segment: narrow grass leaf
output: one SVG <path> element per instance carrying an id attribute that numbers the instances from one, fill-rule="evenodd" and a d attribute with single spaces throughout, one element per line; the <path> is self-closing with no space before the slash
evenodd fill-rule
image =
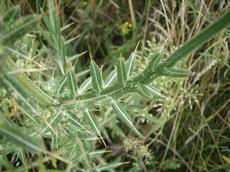
<path id="1" fill-rule="evenodd" d="M 6 73 L 5 72 L 4 77 L 15 89 L 24 93 L 31 98 L 31 99 L 36 101 L 42 105 L 49 105 L 58 103 L 57 101 L 53 99 L 41 89 L 32 81 L 30 80 L 28 76 L 22 73 L 11 75 Z M 8 68 L 13 68 L 14 66 L 14 62 L 12 59 L 8 59 L 8 65 L 7 63 Z"/>
<path id="2" fill-rule="evenodd" d="M 25 35 L 27 33 L 31 31 L 35 27 L 37 23 L 40 18 L 41 17 L 35 16 L 27 16 L 22 18 L 21 18 L 16 21 L 13 26 L 9 26 L 11 27 L 6 31 L 5 30 L 5 34 L 1 36 L 0 41 L 0 43 L 5 44 L 12 44 L 18 39 Z"/>
<path id="3" fill-rule="evenodd" d="M 113 163 L 109 163 L 106 165 L 99 167 L 98 167 L 96 171 L 111 171 L 120 166 L 124 164 L 128 164 L 125 162 L 121 162 L 123 163 L 117 162 Z"/>
<path id="4" fill-rule="evenodd" d="M 6 139 L 11 141 L 17 145 L 20 146 L 29 151 L 36 152 L 44 152 L 44 148 L 42 144 L 36 141 L 30 137 L 29 138 L 28 134 L 24 133 L 17 127 L 5 125 L 6 126 L 1 126 L 0 131 L 0 135 L 4 136 Z"/>
<path id="5" fill-rule="evenodd" d="M 8 25 L 10 21 L 11 22 L 19 18 L 21 10 L 20 11 L 20 7 L 21 6 L 17 5 L 12 7 L 3 14 L 3 22 L 7 23 Z"/>
<path id="6" fill-rule="evenodd" d="M 20 87 L 26 91 L 30 97 L 38 102 L 42 105 L 50 105 L 54 103 L 55 102 L 52 98 L 36 85 L 35 84 L 34 82 L 29 79 L 26 75 L 22 74 L 17 74 L 15 78 L 15 79 L 19 81 L 19 87 Z"/>
<path id="7" fill-rule="evenodd" d="M 23 102 L 34 114 L 38 114 L 38 111 L 34 104 L 32 102 L 28 101 L 28 96 L 26 92 L 19 87 L 16 86 L 19 85 L 17 81 L 13 79 L 6 77 L 2 76 L 3 85 L 8 89 L 10 88 L 19 98 L 19 100 Z"/>
<path id="8" fill-rule="evenodd" d="M 98 134 L 102 141 L 105 146 L 106 146 L 106 145 L 101 134 L 99 130 L 98 125 L 96 121 L 96 120 L 88 109 L 86 109 L 84 114 L 85 114 L 86 119 L 93 130 L 95 130 L 97 134 Z"/>
<path id="9" fill-rule="evenodd" d="M 125 85 L 125 84 L 127 80 L 127 71 L 126 67 L 125 62 L 121 57 L 118 61 L 116 66 L 117 70 L 117 79 L 119 84 Z"/>
<path id="10" fill-rule="evenodd" d="M 158 71 L 156 71 L 157 74 L 165 76 L 174 77 L 187 77 L 192 75 L 192 73 L 190 72 L 179 70 L 165 67 Z"/>
<path id="11" fill-rule="evenodd" d="M 102 75 L 100 70 L 96 63 L 93 61 L 92 60 L 90 66 L 90 70 L 92 81 L 92 85 L 94 89 L 98 92 L 100 92 L 102 88 L 103 81 L 102 79 Z"/>
<path id="12" fill-rule="evenodd" d="M 140 136 L 142 137 L 138 130 L 135 127 L 132 122 L 132 120 L 128 114 L 125 110 L 119 103 L 112 99 L 112 103 L 111 103 L 113 108 L 117 115 L 119 119 L 132 129 L 132 130 Z"/>

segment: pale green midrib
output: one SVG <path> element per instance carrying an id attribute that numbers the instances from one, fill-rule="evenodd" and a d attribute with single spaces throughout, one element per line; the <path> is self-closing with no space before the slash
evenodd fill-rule
<path id="1" fill-rule="evenodd" d="M 185 43 L 179 48 L 171 54 L 165 62 L 160 65 L 160 67 L 164 66 L 165 67 L 171 67 L 177 63 L 180 60 L 198 47 L 216 34 L 220 31 L 226 26 L 230 23 L 230 11 L 223 16 L 212 24 L 203 30 Z"/>

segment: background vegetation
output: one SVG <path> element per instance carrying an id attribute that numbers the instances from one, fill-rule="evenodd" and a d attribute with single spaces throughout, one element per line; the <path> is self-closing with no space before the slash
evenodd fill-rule
<path id="1" fill-rule="evenodd" d="M 140 171 L 229 171 L 230 165 L 230 102 L 229 95 L 230 89 L 229 43 L 230 31 L 228 26 L 204 44 L 197 42 L 181 49 L 180 59 L 173 58 L 171 54 L 188 40 L 222 16 L 227 13 L 222 28 L 228 23 L 230 2 L 226 0 L 207 1 L 203 0 L 196 1 L 188 0 L 173 1 L 137 0 L 59 0 L 0 0 L 0 7 L 0 108 L 0 171 L 127 171 L 131 172 Z M 207 38 L 215 34 L 211 31 Z M 198 38 L 202 39 L 202 34 Z M 179 68 L 184 70 L 174 70 Z"/>

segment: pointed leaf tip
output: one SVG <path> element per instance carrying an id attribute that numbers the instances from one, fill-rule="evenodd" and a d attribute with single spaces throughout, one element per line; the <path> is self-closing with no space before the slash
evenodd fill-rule
<path id="1" fill-rule="evenodd" d="M 117 66 L 117 79 L 120 84 L 125 85 L 125 84 L 127 80 L 127 71 L 124 59 L 120 58 L 117 63 L 116 68 Z"/>
<path id="2" fill-rule="evenodd" d="M 92 60 L 90 66 L 90 72 L 92 79 L 92 84 L 94 89 L 98 92 L 100 92 L 102 88 L 103 83 L 102 76 L 101 72 L 97 64 Z"/>
<path id="3" fill-rule="evenodd" d="M 125 110 L 119 103 L 112 99 L 112 103 L 111 103 L 113 108 L 117 115 L 119 119 L 131 128 L 135 133 L 141 137 L 142 137 L 142 136 L 138 130 L 137 130 L 133 124 L 131 119 L 127 112 Z"/>
<path id="4" fill-rule="evenodd" d="M 96 130 L 94 131 L 98 134 L 102 141 L 106 148 L 106 144 L 105 141 L 104 141 L 102 136 L 99 130 L 99 128 L 96 120 L 88 109 L 85 110 L 85 115 L 86 119 L 93 130 Z"/>

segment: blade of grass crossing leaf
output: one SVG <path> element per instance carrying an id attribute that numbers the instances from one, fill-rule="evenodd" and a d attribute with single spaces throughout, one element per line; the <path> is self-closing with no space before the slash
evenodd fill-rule
<path id="1" fill-rule="evenodd" d="M 34 105 L 33 103 L 32 105 L 32 103 L 28 101 L 27 97 L 28 97 L 26 92 L 25 92 L 16 86 L 19 84 L 14 80 L 13 80 L 10 78 L 6 77 L 2 77 L 3 81 L 3 82 L 5 85 L 5 87 L 10 88 L 19 96 L 20 100 L 22 100 L 29 109 L 35 114 L 39 114 L 37 110 Z"/>
<path id="2" fill-rule="evenodd" d="M 9 21 L 10 22 L 16 20 L 20 15 L 21 9 L 20 11 L 20 7 L 21 6 L 17 5 L 10 8 L 10 9 L 6 11 L 6 12 L 3 16 L 3 21 L 7 23 L 7 25 Z"/>
<path id="3" fill-rule="evenodd" d="M 112 98 L 112 103 L 111 103 L 113 108 L 117 115 L 119 119 L 127 125 L 140 136 L 142 137 L 142 136 L 139 132 L 135 127 L 133 124 L 131 119 L 128 114 L 123 107 L 114 100 Z"/>
<path id="4" fill-rule="evenodd" d="M 169 68 L 165 68 L 167 67 L 163 68 L 160 70 L 156 72 L 160 75 L 174 77 L 187 77 L 192 75 L 192 73 L 190 72 L 180 70 Z"/>
<path id="5" fill-rule="evenodd" d="M 98 126 L 96 120 L 97 119 L 94 119 L 93 115 L 90 113 L 88 109 L 85 110 L 85 115 L 86 119 L 90 125 L 92 129 L 94 129 L 101 139 L 104 145 L 106 146 L 106 145 L 98 128 Z"/>
<path id="6" fill-rule="evenodd" d="M 4 136 L 7 139 L 18 145 L 22 146 L 24 148 L 29 151 L 36 152 L 44 152 L 44 148 L 43 145 L 40 144 L 27 135 L 17 128 L 12 126 L 1 126 L 0 131 L 0 135 Z"/>
<path id="7" fill-rule="evenodd" d="M 96 63 L 93 61 L 91 61 L 90 67 L 90 71 L 92 79 L 92 83 L 93 87 L 96 91 L 100 93 L 100 90 L 101 92 L 103 82 L 102 81 L 102 75 L 100 70 Z"/>
<path id="8" fill-rule="evenodd" d="M 40 17 L 36 16 L 27 16 L 20 19 L 19 19 L 18 23 L 15 24 L 15 26 L 11 26 L 10 30 L 6 33 L 0 38 L 0 42 L 3 44 L 11 44 L 15 42 L 15 41 L 23 36 L 27 33 L 31 31 L 36 25 Z"/>
<path id="9" fill-rule="evenodd" d="M 40 103 L 42 105 L 47 105 L 54 104 L 57 102 L 52 97 L 47 94 L 35 84 L 34 83 L 34 82 L 30 80 L 28 76 L 22 73 L 18 73 L 20 74 L 13 75 L 5 74 L 4 77 L 8 79 L 9 82 L 16 84 L 14 85 L 21 89 L 20 90 L 24 92 L 33 99 Z M 14 63 L 12 59 L 9 59 L 8 62 L 8 67 L 10 68 L 14 67 Z"/>
<path id="10" fill-rule="evenodd" d="M 113 170 L 118 167 L 122 165 L 129 163 L 127 162 L 122 162 L 124 163 L 116 162 L 114 163 L 110 163 L 108 164 L 97 168 L 97 171 L 109 171 Z"/>
<path id="11" fill-rule="evenodd" d="M 125 84 L 127 80 L 127 71 L 126 67 L 125 62 L 122 58 L 120 58 L 117 63 L 116 68 L 117 66 L 117 77 L 119 84 L 125 85 Z"/>
<path id="12" fill-rule="evenodd" d="M 35 99 L 38 102 L 43 105 L 49 105 L 54 103 L 54 100 L 47 94 L 30 80 L 26 75 L 22 74 L 17 74 L 16 77 L 17 80 L 19 81 L 22 88 L 27 90 L 31 97 Z"/>

